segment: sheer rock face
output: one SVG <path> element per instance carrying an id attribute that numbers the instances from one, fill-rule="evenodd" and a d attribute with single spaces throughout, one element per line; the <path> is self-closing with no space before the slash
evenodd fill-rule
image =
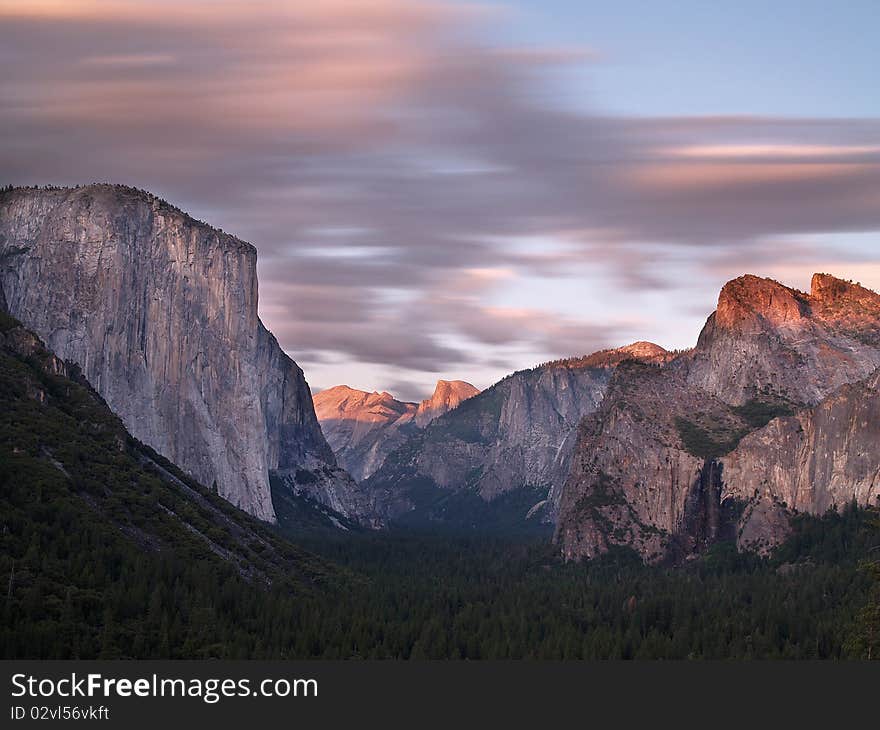
<path id="1" fill-rule="evenodd" d="M 359 481 L 368 478 L 382 465 L 386 456 L 399 446 L 419 428 L 423 428 L 436 418 L 448 412 L 480 391 L 467 382 L 439 380 L 432 397 L 417 404 L 398 400 L 386 392 L 369 392 L 357 390 L 344 385 L 321 391 L 314 396 L 315 409 L 325 435 L 340 464 Z"/>
<path id="2" fill-rule="evenodd" d="M 568 558 L 592 557 L 616 544 L 632 546 L 647 560 L 686 557 L 723 535 L 737 539 L 740 546 L 765 551 L 787 534 L 791 511 L 819 512 L 855 499 L 864 504 L 876 498 L 877 469 L 880 458 L 871 424 L 878 425 L 873 396 L 880 353 L 880 296 L 857 285 L 817 273 L 808 295 L 766 279 L 748 276 L 729 282 L 722 291 L 717 311 L 707 321 L 696 348 L 658 369 L 620 368 L 598 413 L 583 422 L 562 496 L 556 537 Z"/>
<path id="3" fill-rule="evenodd" d="M 570 437 L 583 416 L 594 411 L 602 400 L 613 368 L 621 361 L 636 357 L 656 361 L 668 359 L 666 351 L 647 342 L 574 360 L 560 361 L 511 375 L 478 395 L 472 397 L 412 436 L 386 458 L 384 464 L 364 485 L 374 494 L 381 512 L 392 519 L 417 509 L 420 498 L 452 491 L 472 491 L 488 502 L 513 490 L 525 487 L 542 490 L 547 499 L 541 501 L 542 517 L 551 520 L 555 518 L 559 489 L 552 489 L 564 479 L 573 442 Z"/>
<path id="4" fill-rule="evenodd" d="M 746 276 L 731 281 L 722 289 L 716 311 L 707 321 L 689 365 L 688 382 L 732 404 L 742 405 L 762 392 L 771 392 L 803 404 L 814 404 L 843 384 L 865 378 L 880 365 L 880 296 L 860 286 L 823 274 L 815 274 L 809 296 L 768 279 Z"/>
<path id="5" fill-rule="evenodd" d="M 0 198 L 0 282 L 10 313 L 34 331 L 63 359 L 73 361 L 133 434 L 241 508 L 262 519 L 274 520 L 269 481 L 270 469 L 295 490 L 307 493 L 354 517 L 365 507 L 352 479 L 339 469 L 317 423 L 308 387 L 299 367 L 285 354 L 257 317 L 256 251 L 251 245 L 196 221 L 147 193 L 117 186 L 95 185 L 77 189 L 13 190 Z"/>
<path id="6" fill-rule="evenodd" d="M 765 427 L 746 436 L 735 450 L 721 460 L 725 474 L 724 498 L 729 497 L 746 501 L 747 507 L 740 525 L 738 539 L 740 546 L 764 552 L 775 545 L 787 534 L 787 517 L 793 512 L 821 514 L 834 506 L 841 506 L 853 500 L 862 505 L 875 504 L 880 495 L 880 374 L 879 369 L 864 381 L 843 386 L 814 407 L 802 410 L 792 416 L 774 419 Z"/>
<path id="7" fill-rule="evenodd" d="M 699 419 L 698 427 L 710 430 L 720 440 L 745 428 L 745 423 L 728 405 L 707 394 L 694 391 L 676 370 L 628 363 L 616 371 L 601 407 L 582 421 L 569 473 L 562 490 L 557 538 L 567 559 L 593 558 L 615 545 L 631 547 L 652 563 L 664 559 L 675 545 L 682 543 L 688 552 L 697 548 L 723 529 L 711 513 L 711 499 L 707 501 L 707 490 L 719 488 L 711 471 L 711 461 L 690 451 L 680 428 L 681 420 Z"/>

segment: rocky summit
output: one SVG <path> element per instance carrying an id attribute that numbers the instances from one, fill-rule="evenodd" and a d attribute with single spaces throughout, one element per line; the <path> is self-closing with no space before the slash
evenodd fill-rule
<path id="1" fill-rule="evenodd" d="M 458 380 L 453 381 L 439 380 L 431 397 L 422 401 L 417 408 L 413 419 L 416 425 L 423 428 L 436 418 L 455 408 L 464 401 L 476 395 L 480 392 L 476 387 L 464 381 Z"/>
<path id="2" fill-rule="evenodd" d="M 365 501 L 351 477 L 338 467 L 316 419 L 308 386 L 299 367 L 285 354 L 257 316 L 256 252 L 253 246 L 195 220 L 149 193 L 116 185 L 91 185 L 79 188 L 13 189 L 0 193 L 0 284 L 8 311 L 39 336 L 60 358 L 75 363 L 133 435 L 236 505 L 265 521 L 275 519 L 270 487 L 270 472 L 290 490 L 308 495 L 353 518 L 366 513 Z"/>
<path id="3" fill-rule="evenodd" d="M 381 464 L 388 452 L 405 439 L 407 433 L 414 428 L 413 418 L 417 409 L 417 404 L 397 400 L 388 392 L 367 392 L 340 385 L 321 391 L 313 396 L 317 416 L 323 431 L 340 464 L 357 480 L 362 480 L 374 472 Z"/>
<path id="4" fill-rule="evenodd" d="M 316 413 L 324 433 L 340 464 L 357 480 L 362 480 L 372 475 L 382 464 L 386 456 L 405 441 L 408 436 L 479 392 L 473 385 L 460 380 L 451 381 L 439 380 L 432 396 L 419 404 L 397 400 L 388 392 L 370 392 L 353 389 L 345 385 L 336 386 L 317 393 L 313 397 Z"/>
<path id="5" fill-rule="evenodd" d="M 799 403 L 814 404 L 843 384 L 865 378 L 880 365 L 880 296 L 858 285 L 823 274 L 815 274 L 809 295 L 770 280 L 745 275 L 726 284 L 720 294 L 716 311 L 710 316 L 687 365 L 689 383 L 734 405 L 741 405 L 762 393 L 771 392 Z"/>
<path id="6" fill-rule="evenodd" d="M 658 367 L 630 366 L 618 368 L 601 406 L 581 422 L 570 470 L 563 484 L 556 538 L 566 558 L 593 557 L 616 545 L 633 548 L 650 562 L 685 559 L 720 539 L 734 539 L 740 547 L 766 552 L 787 536 L 790 516 L 798 512 L 818 514 L 853 501 L 864 505 L 876 502 L 880 455 L 876 449 L 880 313 L 880 296 L 856 284 L 816 273 L 809 294 L 754 276 L 743 276 L 726 284 L 695 348 Z"/>

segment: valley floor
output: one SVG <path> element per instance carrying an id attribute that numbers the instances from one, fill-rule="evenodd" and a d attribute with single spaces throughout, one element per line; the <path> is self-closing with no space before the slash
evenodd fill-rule
<path id="1" fill-rule="evenodd" d="M 769 560 L 736 552 L 731 544 L 718 544 L 706 556 L 675 568 L 645 567 L 635 554 L 624 551 L 592 563 L 562 564 L 546 540 L 414 534 L 366 535 L 305 543 L 308 549 L 364 578 L 336 601 L 314 605 L 301 628 L 311 636 L 307 656 L 328 657 L 470 659 L 689 659 L 774 658 L 797 659 L 865 658 L 870 642 L 877 657 L 878 581 L 866 562 L 880 543 L 877 512 L 849 508 L 818 518 L 798 518 L 794 535 Z"/>
<path id="2" fill-rule="evenodd" d="M 296 543 L 342 569 L 328 572 L 324 580 L 308 589 L 277 584 L 265 589 L 255 588 L 234 571 L 165 556 L 153 559 L 99 545 L 88 564 L 62 544 L 57 550 L 43 542 L 42 557 L 25 545 L 15 564 L 16 588 L 4 602 L 0 654 L 5 658 L 143 658 L 626 659 L 832 659 L 877 656 L 878 580 L 865 566 L 880 541 L 876 512 L 849 508 L 840 513 L 799 520 L 795 534 L 771 560 L 736 553 L 730 544 L 719 544 L 703 557 L 676 568 L 647 568 L 632 554 L 623 552 L 586 564 L 562 564 L 547 539 L 415 534 L 299 535 Z M 10 569 L 8 555 L 2 561 L 4 580 Z"/>

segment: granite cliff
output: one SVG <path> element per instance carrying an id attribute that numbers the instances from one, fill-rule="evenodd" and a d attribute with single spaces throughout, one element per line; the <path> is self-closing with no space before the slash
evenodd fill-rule
<path id="1" fill-rule="evenodd" d="M 657 368 L 619 367 L 599 409 L 581 423 L 570 471 L 562 489 L 556 537 L 566 558 L 592 557 L 616 545 L 635 548 L 647 561 L 685 558 L 721 538 L 736 539 L 740 547 L 766 551 L 786 536 L 789 516 L 795 511 L 818 513 L 847 502 L 874 503 L 880 452 L 871 447 L 880 347 L 880 296 L 856 284 L 817 273 L 808 294 L 753 276 L 740 277 L 723 287 L 716 311 L 709 318 L 694 349 Z"/>
<path id="2" fill-rule="evenodd" d="M 601 402 L 613 370 L 619 363 L 634 359 L 661 363 L 671 356 L 663 349 L 650 343 L 638 343 L 576 359 L 561 360 L 510 375 L 413 434 L 387 456 L 381 468 L 364 483 L 374 498 L 379 513 L 389 520 L 424 520 L 434 523 L 460 523 L 479 528 L 483 513 L 494 519 L 485 505 L 505 505 L 513 523 L 554 519 L 558 497 L 553 489 L 563 481 L 572 444 L 571 437 L 582 417 L 594 411 Z"/>
<path id="3" fill-rule="evenodd" d="M 763 393 L 774 393 L 796 402 L 807 404 L 816 403 L 841 385 L 865 378 L 880 365 L 880 296 L 860 286 L 822 273 L 813 276 L 809 295 L 770 280 L 747 275 L 727 283 L 721 291 L 716 311 L 709 317 L 691 357 L 686 362 L 688 383 L 735 405 L 741 405 Z"/>
<path id="4" fill-rule="evenodd" d="M 292 491 L 312 497 L 349 517 L 366 515 L 366 502 L 351 477 L 339 468 L 321 432 L 303 373 L 260 322 L 257 313 L 256 250 L 249 244 L 195 220 L 146 192 L 115 185 L 91 185 L 79 188 L 13 189 L 0 193 L 0 286 L 9 312 L 38 334 L 61 359 L 77 363 L 87 379 L 134 435 L 237 506 L 262 519 L 275 520 L 269 481 L 270 472 Z"/>
<path id="5" fill-rule="evenodd" d="M 765 553 L 788 535 L 788 517 L 797 512 L 819 514 L 853 501 L 861 505 L 877 504 L 880 489 L 880 369 L 863 381 L 842 386 L 814 407 L 800 410 L 792 415 L 775 418 L 764 427 L 744 437 L 736 449 L 720 460 L 724 476 L 724 487 L 720 498 L 739 500 L 746 506 L 736 531 L 739 546 Z"/>

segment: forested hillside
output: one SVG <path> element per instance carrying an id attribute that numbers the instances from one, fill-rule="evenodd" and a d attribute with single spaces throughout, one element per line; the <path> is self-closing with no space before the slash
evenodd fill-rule
<path id="1" fill-rule="evenodd" d="M 267 649 L 272 617 L 309 592 L 330 587 L 339 575 L 324 562 L 292 546 L 265 526 L 199 485 L 128 434 L 119 420 L 71 367 L 47 352 L 38 339 L 7 315 L 0 313 L 0 572 L 3 582 L 3 620 L 0 629 L 0 656 L 53 658 L 143 656 L 247 656 Z"/>

